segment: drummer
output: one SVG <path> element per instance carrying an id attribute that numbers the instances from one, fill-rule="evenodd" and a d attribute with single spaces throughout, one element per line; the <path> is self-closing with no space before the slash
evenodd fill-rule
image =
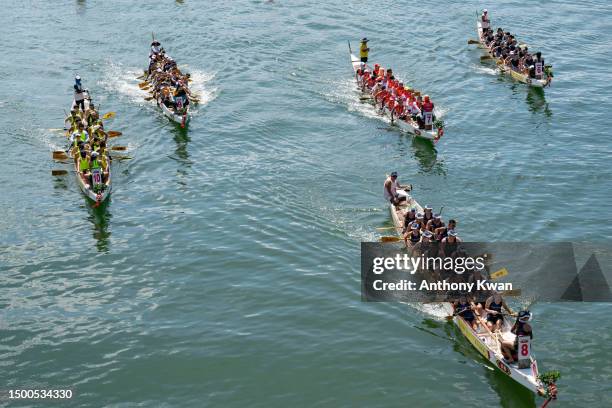
<path id="1" fill-rule="evenodd" d="M 390 176 L 385 180 L 384 185 L 384 197 L 386 201 L 390 202 L 396 206 L 398 206 L 403 202 L 407 201 L 407 194 L 399 194 L 397 190 L 403 189 L 409 192 L 410 186 L 407 185 L 403 186 L 399 184 L 398 179 L 398 172 L 392 172 Z"/>

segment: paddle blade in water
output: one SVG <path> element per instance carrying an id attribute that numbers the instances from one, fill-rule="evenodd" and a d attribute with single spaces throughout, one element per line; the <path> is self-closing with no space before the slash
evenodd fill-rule
<path id="1" fill-rule="evenodd" d="M 60 160 L 66 160 L 68 157 L 66 153 L 62 151 L 54 151 L 52 155 L 53 159 Z"/>
<path id="2" fill-rule="evenodd" d="M 382 237 L 381 237 L 380 241 L 384 243 L 387 242 L 397 242 L 402 240 L 402 238 L 390 236 L 384 236 Z"/>
<path id="3" fill-rule="evenodd" d="M 490 55 L 484 55 L 486 56 L 481 56 L 480 59 L 481 61 L 493 59 L 492 58 Z"/>
<path id="4" fill-rule="evenodd" d="M 114 112 L 109 112 L 105 114 L 101 117 L 104 119 L 110 119 L 114 117 L 115 117 L 116 113 Z"/>
<path id="5" fill-rule="evenodd" d="M 67 175 L 68 173 L 68 171 L 66 170 L 52 170 L 52 175 L 54 176 L 58 176 Z"/>
<path id="6" fill-rule="evenodd" d="M 113 146 L 112 145 L 111 150 L 116 151 L 123 151 L 127 150 L 127 147 L 125 146 Z"/>
<path id="7" fill-rule="evenodd" d="M 468 44 L 479 44 L 479 41 L 477 40 L 472 39 L 468 39 Z"/>
<path id="8" fill-rule="evenodd" d="M 505 268 L 503 268 L 491 274 L 490 277 L 492 280 L 497 279 L 498 279 L 505 276 L 509 273 L 507 269 Z"/>
<path id="9" fill-rule="evenodd" d="M 115 131 L 111 130 L 106 133 L 112 138 L 117 137 L 122 135 L 122 132 L 118 131 Z"/>

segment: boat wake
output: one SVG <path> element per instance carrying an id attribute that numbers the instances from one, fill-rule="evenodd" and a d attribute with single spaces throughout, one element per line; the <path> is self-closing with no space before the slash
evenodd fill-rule
<path id="1" fill-rule="evenodd" d="M 329 83 L 334 85 L 330 89 L 322 91 L 321 94 L 325 99 L 332 103 L 345 105 L 350 112 L 356 112 L 361 115 L 370 118 L 375 118 L 390 123 L 390 120 L 384 116 L 378 114 L 375 108 L 365 100 L 361 100 L 361 94 L 356 87 L 354 79 L 351 79 L 339 81 L 333 81 Z"/>
<path id="2" fill-rule="evenodd" d="M 143 81 L 136 78 L 143 74 L 143 68 L 126 67 L 122 64 L 108 59 L 99 83 L 106 91 L 118 93 L 126 97 L 132 102 L 142 104 L 145 102 L 144 98 L 151 95 L 145 90 L 140 89 L 138 84 Z M 217 94 L 217 88 L 208 86 L 209 82 L 214 79 L 216 74 L 197 70 L 190 69 L 186 67 L 185 72 L 190 72 L 192 80 L 190 87 L 191 91 L 200 98 L 200 102 L 195 107 L 206 105 L 216 98 Z M 197 109 L 191 109 L 191 113 L 197 113 Z M 149 103 L 154 106 L 156 102 L 152 101 Z"/>
<path id="3" fill-rule="evenodd" d="M 107 60 L 99 83 L 106 91 L 118 93 L 128 98 L 133 102 L 140 103 L 144 102 L 144 97 L 149 96 L 147 92 L 140 89 L 137 85 L 140 81 L 136 78 L 141 75 L 143 71 L 142 68 L 126 68 L 123 64 L 114 62 L 111 59 Z"/>
<path id="4" fill-rule="evenodd" d="M 426 303 L 428 304 L 420 303 L 406 303 L 406 304 L 429 317 L 440 321 L 444 321 L 449 316 L 448 307 L 443 304 L 439 303 Z"/>
<path id="5" fill-rule="evenodd" d="M 187 65 L 182 65 L 183 71 L 191 74 L 191 81 L 189 86 L 192 93 L 200 99 L 199 104 L 192 106 L 191 112 L 197 113 L 197 108 L 201 106 L 205 106 L 212 101 L 218 96 L 218 88 L 209 84 L 215 77 L 217 73 L 201 71 L 196 69 L 192 69 Z"/>
<path id="6" fill-rule="evenodd" d="M 499 71 L 497 69 L 489 67 L 481 66 L 474 64 L 473 67 L 475 70 L 475 71 L 493 76 L 494 76 L 498 75 Z"/>

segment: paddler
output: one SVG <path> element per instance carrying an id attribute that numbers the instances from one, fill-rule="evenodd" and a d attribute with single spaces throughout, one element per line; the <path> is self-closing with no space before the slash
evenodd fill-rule
<path id="1" fill-rule="evenodd" d="M 442 228 L 444 227 L 444 223 L 441 218 L 441 214 L 434 214 L 433 219 L 430 220 L 426 226 L 426 230 L 430 230 L 433 234 L 438 228 Z"/>
<path id="2" fill-rule="evenodd" d="M 368 43 L 368 39 L 364 37 L 361 41 L 360 48 L 360 59 L 362 63 L 367 63 L 368 59 L 369 51 L 370 50 L 367 44 Z"/>
<path id="3" fill-rule="evenodd" d="M 410 227 L 409 232 L 405 233 L 403 237 L 406 248 L 410 249 L 421 240 L 421 233 L 419 224 L 417 222 L 413 222 Z"/>
<path id="4" fill-rule="evenodd" d="M 82 141 L 83 143 L 87 143 L 89 139 L 89 134 L 85 131 L 83 122 L 78 120 L 77 125 L 77 130 L 74 131 L 71 136 L 70 140 L 71 144 L 75 145 L 75 147 L 78 143 L 78 141 Z"/>
<path id="5" fill-rule="evenodd" d="M 434 217 L 432 212 L 433 208 L 428 205 L 425 205 L 424 210 L 423 220 L 423 224 L 424 230 L 427 225 L 428 225 L 430 221 L 432 221 Z"/>
<path id="6" fill-rule="evenodd" d="M 444 257 L 453 257 L 456 253 L 459 247 L 459 243 L 462 242 L 458 236 L 455 230 L 448 230 L 448 235 L 441 240 L 440 245 L 439 256 Z"/>
<path id="7" fill-rule="evenodd" d="M 501 351 L 508 363 L 514 363 L 518 358 L 518 336 L 528 336 L 533 339 L 532 327 L 528 323 L 532 318 L 532 314 L 528 311 L 520 311 L 514 324 L 510 332 L 516 336 L 513 341 L 504 340 L 501 345 Z"/>
<path id="8" fill-rule="evenodd" d="M 455 302 L 454 307 L 454 311 L 453 315 L 457 315 L 462 317 L 474 330 L 477 330 L 477 324 L 476 319 L 474 314 L 475 306 L 471 301 L 468 301 L 466 294 L 462 293 L 459 298 L 459 300 Z"/>
<path id="9" fill-rule="evenodd" d="M 79 159 L 77 163 L 77 170 L 81 175 L 83 180 L 88 184 L 89 184 L 90 169 L 90 164 L 89 159 L 85 150 L 81 150 Z"/>
<path id="10" fill-rule="evenodd" d="M 79 123 L 82 119 L 75 109 L 71 109 L 69 117 L 68 115 L 63 123 L 68 124 L 68 130 L 76 130 L 78 121 Z"/>
<path id="11" fill-rule="evenodd" d="M 443 226 L 439 228 L 437 228 L 434 232 L 436 236 L 436 240 L 440 241 L 448 235 L 448 231 L 457 229 L 456 228 L 456 220 L 452 219 L 450 219 L 448 223 L 448 226 Z"/>
<path id="12" fill-rule="evenodd" d="M 384 182 L 384 198 L 388 201 L 397 206 L 402 202 L 407 201 L 407 197 L 404 193 L 403 195 L 398 194 L 397 190 L 403 189 L 410 192 L 410 186 L 403 186 L 399 184 L 398 179 L 398 173 L 394 171 Z"/>
<path id="13" fill-rule="evenodd" d="M 109 170 L 109 162 L 110 158 L 106 149 L 106 142 L 103 141 L 100 143 L 99 156 L 102 168 L 104 175 L 104 180 L 108 180 Z"/>
<path id="14" fill-rule="evenodd" d="M 503 298 L 499 292 L 496 292 L 486 300 L 484 309 L 487 314 L 487 325 L 491 331 L 495 331 L 500 329 L 504 321 L 503 316 L 502 308 L 506 310 L 508 314 L 513 315 L 514 313 L 508 306 Z"/>
<path id="15" fill-rule="evenodd" d="M 405 117 L 405 107 L 403 103 L 403 100 L 400 96 L 391 111 L 391 120 L 393 123 L 394 117 L 396 117 L 400 119 L 404 119 Z"/>
<path id="16" fill-rule="evenodd" d="M 410 226 L 411 228 L 412 223 L 416 221 L 416 208 L 413 207 L 405 214 L 403 227 L 402 231 L 402 235 L 403 235 L 410 231 Z"/>

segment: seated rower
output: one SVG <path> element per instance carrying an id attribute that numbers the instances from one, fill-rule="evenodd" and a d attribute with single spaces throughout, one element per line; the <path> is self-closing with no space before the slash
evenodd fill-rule
<path id="1" fill-rule="evenodd" d="M 375 64 L 374 67 L 373 71 L 373 75 L 374 77 L 378 77 L 379 73 L 380 66 L 379 64 Z"/>
<path id="2" fill-rule="evenodd" d="M 448 231 L 453 230 L 455 230 L 457 222 L 453 219 L 449 219 L 448 226 L 443 226 L 439 228 L 437 228 L 434 232 L 437 241 L 440 241 L 448 235 Z"/>
<path id="3" fill-rule="evenodd" d="M 512 70 L 517 72 L 521 72 L 520 71 L 519 57 L 518 52 L 513 52 L 509 60 L 509 64 Z"/>
<path id="4" fill-rule="evenodd" d="M 82 121 L 82 119 L 75 109 L 71 109 L 69 116 L 66 117 L 64 122 L 67 129 L 73 131 L 77 129 L 77 123 Z"/>
<path id="5" fill-rule="evenodd" d="M 90 164 L 88 156 L 86 150 L 81 150 L 79 154 L 79 159 L 77 163 L 77 171 L 81 176 L 86 185 L 90 185 Z"/>
<path id="6" fill-rule="evenodd" d="M 473 330 L 477 330 L 478 326 L 474 312 L 475 306 L 472 302 L 468 300 L 466 295 L 462 293 L 460 296 L 458 301 L 454 302 L 454 311 L 453 315 L 457 315 L 462 317 L 472 328 Z"/>
<path id="7" fill-rule="evenodd" d="M 403 237 L 405 245 L 407 249 L 411 249 L 416 243 L 420 242 L 421 236 L 420 226 L 417 222 L 413 222 L 410 227 L 409 232 L 406 232 Z"/>
<path id="8" fill-rule="evenodd" d="M 514 313 L 508 306 L 503 298 L 499 292 L 496 292 L 486 300 L 484 309 L 487 314 L 487 325 L 492 332 L 499 330 L 504 322 L 502 308 L 504 309 L 511 315 Z"/>
<path id="9" fill-rule="evenodd" d="M 386 86 L 382 85 L 380 89 L 374 95 L 374 101 L 376 105 L 381 104 L 381 108 L 384 107 L 384 102 L 388 95 L 389 95 Z"/>
<path id="10" fill-rule="evenodd" d="M 444 223 L 441 218 L 441 214 L 435 214 L 431 220 L 426 224 L 426 230 L 430 230 L 433 234 L 439 228 L 440 228 L 444 227 Z"/>
<path id="11" fill-rule="evenodd" d="M 78 120 L 77 124 L 77 128 L 72 134 L 70 140 L 71 144 L 76 145 L 80 139 L 83 143 L 87 143 L 89 140 L 89 134 L 85 131 L 83 122 Z"/>
<path id="12" fill-rule="evenodd" d="M 400 203 L 407 201 L 407 196 L 398 194 L 397 190 L 402 189 L 409 191 L 409 186 L 403 186 L 399 184 L 398 179 L 398 172 L 392 172 L 390 176 L 385 180 L 384 185 L 384 198 L 391 203 L 396 206 L 400 205 Z"/>
<path id="13" fill-rule="evenodd" d="M 391 110 L 391 120 L 393 121 L 394 117 L 396 117 L 400 119 L 404 119 L 405 117 L 405 106 L 404 106 L 402 98 L 400 96 L 400 99 L 399 97 Z"/>
<path id="14" fill-rule="evenodd" d="M 528 311 L 520 311 L 516 320 L 510 332 L 516 336 L 513 341 L 504 340 L 501 345 L 501 352 L 508 363 L 513 363 L 518 360 L 518 336 L 528 336 L 533 339 L 532 327 L 528 323 L 532 318 L 532 314 Z"/>
<path id="15" fill-rule="evenodd" d="M 110 166 L 110 157 L 108 154 L 106 147 L 106 142 L 102 141 L 100 144 L 99 152 L 98 150 L 100 160 L 105 182 L 108 180 Z"/>
<path id="16" fill-rule="evenodd" d="M 423 213 L 419 212 L 416 215 L 416 219 L 415 223 L 416 223 L 419 225 L 419 229 L 422 230 L 424 230 L 424 226 L 423 219 L 424 218 Z"/>
<path id="17" fill-rule="evenodd" d="M 431 221 L 432 221 L 434 216 L 433 215 L 432 211 L 433 209 L 429 205 L 425 205 L 424 209 L 423 220 L 423 229 L 426 229 L 427 224 Z"/>
<path id="18" fill-rule="evenodd" d="M 416 221 L 416 208 L 412 208 L 405 214 L 402 232 L 402 235 L 406 234 L 410 229 L 412 223 Z"/>
<path id="19" fill-rule="evenodd" d="M 428 257 L 432 257 L 436 255 L 434 253 L 435 249 L 435 245 L 432 244 L 432 240 L 433 235 L 428 231 L 423 231 L 421 234 L 421 241 L 413 245 L 412 250 L 412 255 L 417 257 L 421 256 Z M 433 281 L 439 280 L 439 276 L 438 272 L 434 269 L 428 269 L 426 265 L 422 265 L 418 268 L 422 271 L 427 270 L 427 274 L 429 278 L 433 279 Z"/>
<path id="20" fill-rule="evenodd" d="M 449 229 L 446 237 L 443 238 L 440 242 L 439 256 L 444 257 L 454 257 L 456 254 L 460 243 L 462 242 L 455 230 Z"/>

